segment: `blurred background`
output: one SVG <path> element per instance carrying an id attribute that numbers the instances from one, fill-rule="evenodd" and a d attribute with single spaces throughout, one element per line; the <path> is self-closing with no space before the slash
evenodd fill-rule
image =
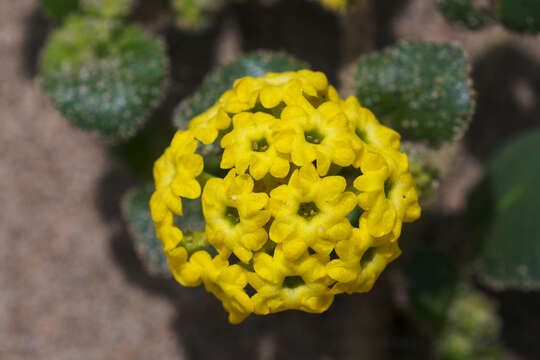
<path id="1" fill-rule="evenodd" d="M 39 53 L 55 24 L 45 16 L 37 0 L 0 1 L 0 295 L 0 359 L 320 359 L 432 359 L 431 330 L 408 311 L 406 288 L 400 266 L 407 261 L 407 241 L 419 233 L 424 237 L 437 237 L 445 249 L 453 249 L 470 240 L 465 227 L 464 211 L 468 193 L 481 178 L 487 158 L 513 136 L 540 124 L 540 36 L 516 35 L 497 25 L 478 31 L 465 30 L 448 24 L 429 0 L 377 0 L 373 5 L 371 33 L 361 35 L 363 40 L 371 43 L 365 48 L 380 49 L 406 39 L 459 43 L 466 51 L 473 66 L 472 75 L 478 96 L 475 117 L 453 165 L 452 176 L 442 184 L 436 216 L 407 227 L 400 242 L 405 254 L 389 266 L 370 293 L 338 296 L 329 310 L 321 315 L 288 312 L 266 316 L 251 316 L 240 325 L 230 326 L 220 303 L 202 288 L 183 288 L 173 280 L 149 274 L 137 256 L 120 211 L 120 199 L 137 180 L 116 160 L 106 154 L 110 145 L 99 138 L 70 126 L 45 98 L 36 85 Z M 172 80 L 164 102 L 151 115 L 150 122 L 170 122 L 176 104 L 195 90 L 209 70 L 241 51 L 263 49 L 284 50 L 327 74 L 333 85 L 345 81 L 338 71 L 344 61 L 338 40 L 343 33 L 337 14 L 323 10 L 318 4 L 304 0 L 271 1 L 265 8 L 236 4 L 220 13 L 210 27 L 194 33 L 177 28 L 168 13 L 168 1 L 138 1 L 130 20 L 166 37 Z M 493 300 L 502 323 L 501 338 L 509 359 L 540 359 L 540 292 L 494 291 L 480 287 Z"/>

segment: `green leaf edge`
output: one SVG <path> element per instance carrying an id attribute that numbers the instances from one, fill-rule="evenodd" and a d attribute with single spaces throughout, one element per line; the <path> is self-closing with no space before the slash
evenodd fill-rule
<path id="1" fill-rule="evenodd" d="M 437 150 L 446 144 L 460 141 L 469 129 L 475 113 L 477 104 L 477 92 L 473 85 L 472 76 L 472 69 L 471 60 L 469 54 L 465 51 L 463 47 L 456 43 L 450 42 L 442 42 L 418 40 L 403 40 L 379 50 L 360 56 L 352 65 L 353 70 L 352 81 L 353 96 L 357 97 L 356 86 L 356 80 L 359 64 L 366 59 L 373 57 L 387 51 L 403 46 L 421 43 L 427 45 L 447 45 L 452 46 L 460 50 L 464 57 L 467 61 L 468 65 L 466 69 L 466 74 L 467 80 L 465 84 L 469 92 L 471 101 L 468 111 L 464 118 L 460 121 L 466 124 L 450 139 L 436 143 L 432 143 L 428 140 L 410 139 L 401 139 L 414 143 L 418 143 Z M 388 126 L 390 125 L 382 124 Z"/>
<path id="2" fill-rule="evenodd" d="M 173 276 L 169 269 L 165 253 L 162 254 L 165 259 L 165 263 L 167 266 L 153 264 L 150 260 L 145 248 L 142 244 L 148 240 L 141 236 L 130 219 L 129 213 L 130 211 L 130 203 L 134 197 L 144 191 L 149 191 L 154 188 L 152 184 L 145 184 L 147 185 L 137 186 L 132 188 L 123 195 L 120 205 L 122 217 L 127 227 L 129 233 L 131 237 L 136 254 L 143 264 L 144 268 L 151 274 L 172 278 Z M 159 243 L 155 246 L 162 246 L 160 240 L 158 239 L 154 229 L 154 239 Z M 149 221 L 153 224 L 151 216 L 149 204 L 147 209 L 150 219 Z"/>
<path id="3" fill-rule="evenodd" d="M 520 280 L 507 281 L 502 281 L 492 276 L 485 273 L 480 259 L 476 253 L 476 257 L 471 265 L 471 269 L 474 273 L 474 276 L 483 284 L 496 291 L 505 291 L 509 290 L 524 291 L 535 291 L 540 290 L 540 278 L 536 281 L 528 281 L 524 282 Z M 505 153 L 513 143 L 525 141 L 532 137 L 540 137 L 540 128 L 537 127 L 531 130 L 523 132 L 510 138 L 502 147 L 491 156 L 490 163 L 491 167 L 494 161 Z"/>

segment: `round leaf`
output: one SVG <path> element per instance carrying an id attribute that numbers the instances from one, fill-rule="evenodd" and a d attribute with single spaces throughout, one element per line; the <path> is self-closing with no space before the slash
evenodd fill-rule
<path id="1" fill-rule="evenodd" d="M 128 137 L 134 134 L 152 108 L 158 104 L 164 94 L 168 71 L 168 62 L 162 42 L 146 33 L 139 26 L 123 26 L 110 20 L 70 17 L 64 25 L 51 36 L 41 55 L 40 72 L 40 85 L 57 109 L 76 126 L 84 129 L 97 131 L 109 137 Z"/>
<path id="2" fill-rule="evenodd" d="M 422 141 L 434 146 L 459 138 L 467 128 L 471 119 L 474 107 L 474 93 L 469 75 L 470 65 L 461 48 L 450 44 L 440 44 L 420 42 L 407 42 L 367 56 L 359 61 L 354 80 L 355 92 L 362 105 L 370 108 L 381 121 L 401 133 L 406 139 Z"/>
<path id="3" fill-rule="evenodd" d="M 538 222 L 540 211 L 540 162 L 537 157 L 540 152 L 540 129 L 517 138 L 501 150 L 490 162 L 484 181 L 476 188 L 471 197 L 468 212 L 468 219 L 483 241 L 479 247 L 476 264 L 479 277 L 486 285 L 499 289 L 515 288 L 520 289 L 540 289 L 540 229 Z"/>

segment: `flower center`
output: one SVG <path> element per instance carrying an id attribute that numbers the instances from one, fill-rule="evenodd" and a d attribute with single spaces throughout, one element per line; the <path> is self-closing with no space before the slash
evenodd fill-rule
<path id="1" fill-rule="evenodd" d="M 293 289 L 303 285 L 305 284 L 305 282 L 301 276 L 295 276 L 297 275 L 293 276 L 289 276 L 285 277 L 282 286 L 284 287 Z"/>
<path id="2" fill-rule="evenodd" d="M 308 202 L 306 203 L 302 203 L 299 205 L 298 214 L 299 215 L 307 219 L 307 220 L 311 220 L 314 217 L 319 213 L 319 209 L 318 208 L 314 202 Z"/>
<path id="3" fill-rule="evenodd" d="M 350 223 L 353 227 L 359 227 L 359 220 L 363 212 L 364 212 L 363 209 L 358 206 L 357 206 L 346 216 Z"/>
<path id="4" fill-rule="evenodd" d="M 306 100 L 308 100 L 312 106 L 316 109 L 322 104 L 326 101 L 328 100 L 326 96 L 312 96 L 304 93 L 303 95 Z"/>
<path id="5" fill-rule="evenodd" d="M 385 197 L 388 198 L 389 196 L 390 191 L 391 191 L 393 186 L 392 182 L 389 178 L 385 181 L 384 185 L 384 189 Z"/>
<path id="6" fill-rule="evenodd" d="M 267 141 L 264 137 L 260 139 L 255 141 L 252 141 L 252 150 L 256 152 L 264 152 L 268 150 L 269 146 L 268 142 Z"/>
<path id="7" fill-rule="evenodd" d="M 355 133 L 365 144 L 369 143 L 367 139 L 367 133 L 363 130 L 359 128 L 356 128 Z"/>
<path id="8" fill-rule="evenodd" d="M 374 247 L 369 247 L 362 256 L 360 263 L 361 267 L 363 268 L 369 264 L 373 259 L 375 255 L 375 252 L 376 248 Z"/>
<path id="9" fill-rule="evenodd" d="M 310 143 L 315 144 L 320 144 L 324 138 L 324 137 L 318 130 L 314 129 L 307 131 L 304 132 L 305 140 Z"/>
<path id="10" fill-rule="evenodd" d="M 233 207 L 227 207 L 225 212 L 225 216 L 227 219 L 233 226 L 238 224 L 240 221 L 240 217 L 237 208 Z"/>

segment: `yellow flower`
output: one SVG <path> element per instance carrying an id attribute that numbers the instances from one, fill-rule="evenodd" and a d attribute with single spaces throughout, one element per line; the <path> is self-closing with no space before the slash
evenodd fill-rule
<path id="1" fill-rule="evenodd" d="M 248 263 L 253 255 L 253 251 L 259 250 L 267 240 L 268 235 L 264 228 L 270 217 L 270 211 L 265 208 L 268 202 L 268 195 L 264 193 L 256 193 L 252 192 L 254 185 L 253 179 L 247 174 L 237 176 L 232 169 L 224 179 L 212 178 L 206 183 L 202 198 L 203 210 L 206 223 L 206 232 L 208 241 L 217 249 L 219 253 L 227 257 L 233 252 L 242 262 Z"/>
<path id="2" fill-rule="evenodd" d="M 381 125 L 370 110 L 361 106 L 356 98 L 351 96 L 347 100 L 340 103 L 342 109 L 349 120 L 349 132 L 356 134 L 353 138 L 353 146 L 356 150 L 357 154 L 361 154 L 360 152 L 365 147 L 375 147 L 380 151 L 398 151 L 400 146 L 400 135 L 392 129 Z M 359 156 L 355 159 L 354 166 L 359 168 L 360 164 L 361 156 Z"/>
<path id="3" fill-rule="evenodd" d="M 333 301 L 334 295 L 327 288 L 334 282 L 327 276 L 324 263 L 317 258 L 306 253 L 294 262 L 286 259 L 281 244 L 275 248 L 273 256 L 265 253 L 257 253 L 254 259 L 254 273 L 249 274 L 249 282 L 257 292 L 252 298 L 256 314 L 268 314 L 293 309 L 314 313 L 326 311 Z"/>
<path id="4" fill-rule="evenodd" d="M 355 195 L 351 192 L 344 192 L 346 185 L 346 180 L 340 176 L 331 176 L 320 178 L 313 166 L 310 164 L 293 172 L 287 185 L 281 185 L 270 192 L 270 207 L 274 220 L 269 230 L 270 238 L 277 243 L 283 243 L 283 250 L 287 258 L 295 259 L 307 252 L 309 248 L 320 254 L 329 255 L 336 242 L 349 237 L 352 228 L 346 217 L 356 206 Z"/>
<path id="5" fill-rule="evenodd" d="M 322 104 L 316 109 L 309 105 L 308 112 L 302 107 L 293 105 L 286 107 L 281 114 L 282 121 L 276 129 L 275 134 L 275 146 L 278 151 L 284 153 L 290 153 L 292 162 L 298 166 L 306 166 L 316 160 L 317 168 L 320 175 L 325 175 L 328 171 L 331 163 L 344 167 L 352 165 L 357 156 L 352 145 L 353 138 L 350 134 L 348 120 L 338 104 L 329 101 Z"/>
<path id="6" fill-rule="evenodd" d="M 395 170 L 400 169 L 400 164 L 389 164 L 388 160 L 380 153 L 367 151 L 362 159 L 360 168 L 363 174 L 355 179 L 354 186 L 360 192 L 357 196 L 359 206 L 367 212 L 367 224 L 371 235 L 377 237 L 389 235 L 392 242 L 400 236 L 402 221 L 415 221 L 420 215 L 420 209 L 415 185 L 406 165 L 407 161 L 406 156 L 401 158 L 401 167 L 405 167 L 406 172 L 401 173 Z"/>
<path id="7" fill-rule="evenodd" d="M 193 199 L 200 196 L 201 188 L 196 178 L 203 171 L 203 158 L 195 153 L 197 143 L 190 132 L 184 132 L 178 131 L 174 137 L 170 146 L 154 165 L 154 175 L 156 190 L 151 199 L 150 204 L 153 219 L 155 223 L 158 236 L 162 241 L 166 252 L 175 248 L 182 239 L 182 231 L 173 225 L 173 214 L 182 215 L 182 197 Z"/>
<path id="8" fill-rule="evenodd" d="M 415 221 L 420 215 L 415 183 L 409 171 L 407 156 L 399 152 L 400 135 L 380 124 L 369 110 L 362 107 L 353 96 L 343 101 L 321 72 L 302 71 L 270 74 L 258 78 L 248 77 L 240 79 L 209 109 L 191 120 L 188 131 L 178 131 L 162 156 L 155 162 L 154 173 L 156 189 L 150 201 L 152 216 L 172 273 L 178 282 L 186 286 L 202 285 L 222 302 L 231 323 L 240 323 L 251 313 L 266 314 L 292 309 L 320 314 L 330 306 L 336 294 L 369 291 L 386 266 L 400 254 L 398 240 L 404 222 Z M 215 164 L 228 171 L 226 176 L 215 169 Z"/>
<path id="9" fill-rule="evenodd" d="M 221 141 L 221 145 L 224 149 L 220 167 L 227 169 L 235 167 L 238 173 L 245 173 L 249 166 L 249 173 L 256 180 L 262 179 L 269 171 L 273 177 L 280 178 L 285 177 L 289 172 L 290 167 L 288 156 L 277 151 L 275 147 L 272 133 L 272 129 L 276 124 L 279 121 L 271 115 L 260 112 L 253 114 L 248 112 L 244 112 L 236 115 L 233 119 L 233 130 L 225 135 Z"/>
<path id="10" fill-rule="evenodd" d="M 389 242 L 380 238 L 378 239 L 370 235 L 368 230 L 367 217 L 363 216 L 360 219 L 360 224 L 358 228 L 354 228 L 350 238 L 339 242 L 336 246 L 336 253 L 339 258 L 329 261 L 326 266 L 329 277 L 337 281 L 332 288 L 332 292 L 339 293 L 368 292 L 373 286 L 375 281 L 387 265 L 392 261 L 399 256 L 401 252 L 397 242 Z"/>
<path id="11" fill-rule="evenodd" d="M 231 119 L 219 102 L 206 112 L 192 119 L 189 125 L 189 128 L 194 134 L 197 139 L 205 144 L 210 144 L 217 138 L 219 131 L 227 129 L 230 125 Z M 226 93 L 220 100 L 221 101 L 229 95 Z"/>
<path id="12" fill-rule="evenodd" d="M 206 144 L 214 142 L 220 131 L 228 129 L 232 121 L 230 116 L 246 111 L 255 112 L 254 108 L 267 109 L 279 108 L 281 103 L 309 106 L 309 102 L 304 95 L 313 98 L 322 94 L 337 101 L 338 95 L 334 88 L 328 85 L 326 77 L 323 73 L 301 70 L 297 72 L 269 73 L 264 77 L 259 78 L 247 77 L 235 81 L 233 88 L 223 94 L 215 105 L 205 112 L 197 116 L 190 121 L 189 128 L 197 139 Z"/>
<path id="13" fill-rule="evenodd" d="M 252 301 L 243 289 L 247 284 L 247 271 L 239 265 L 234 264 L 229 266 L 227 259 L 221 256 L 217 256 L 212 259 L 208 253 L 204 251 L 199 251 L 192 255 L 190 262 L 195 264 L 194 266 L 198 267 L 206 290 L 214 294 L 222 302 L 224 307 L 229 312 L 229 321 L 234 324 L 241 323 L 253 310 L 253 305 Z"/>

